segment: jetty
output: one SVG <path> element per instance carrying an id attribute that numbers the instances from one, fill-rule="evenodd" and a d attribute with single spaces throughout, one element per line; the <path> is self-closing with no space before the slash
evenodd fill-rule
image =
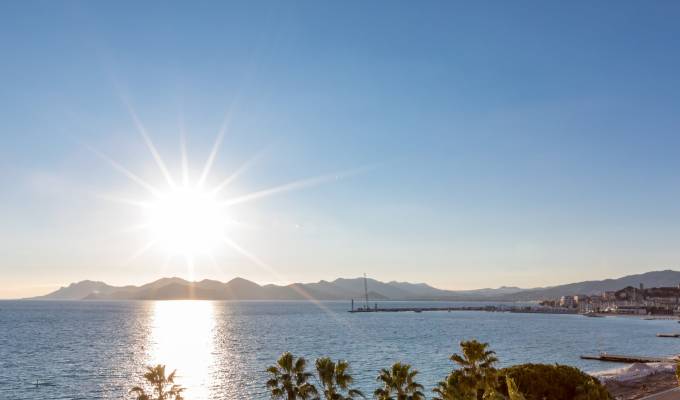
<path id="1" fill-rule="evenodd" d="M 351 298 L 350 308 L 349 313 L 355 313 L 404 312 L 412 312 L 416 313 L 437 311 L 442 312 L 467 311 L 502 312 L 519 313 L 554 314 L 578 314 L 577 309 L 572 309 L 553 307 L 545 307 L 539 308 L 524 306 L 491 305 L 469 306 L 435 306 L 415 307 L 411 306 L 407 307 L 379 307 L 377 303 L 370 304 L 368 293 L 368 284 L 366 275 L 364 272 L 364 283 L 363 306 L 355 307 L 355 300 Z"/>
<path id="2" fill-rule="evenodd" d="M 680 338 L 680 333 L 657 333 L 656 337 L 674 338 Z"/>
<path id="3" fill-rule="evenodd" d="M 492 307 L 400 307 L 380 308 L 376 307 L 361 307 L 349 310 L 350 313 L 385 312 L 414 312 L 419 313 L 425 311 L 496 311 L 502 311 L 496 307 L 490 306 Z"/>
<path id="4" fill-rule="evenodd" d="M 661 357 L 654 357 L 642 356 L 601 353 L 597 355 L 582 355 L 580 359 L 625 363 L 672 363 L 677 361 L 677 358 Z"/>
<path id="5" fill-rule="evenodd" d="M 347 311 L 353 313 L 366 313 L 389 312 L 414 312 L 416 313 L 438 311 L 442 312 L 473 311 L 496 312 L 521 313 L 552 314 L 577 314 L 577 310 L 563 310 L 549 308 L 543 309 L 527 307 L 490 305 L 480 306 L 459 306 L 437 307 L 378 307 L 377 303 L 373 307 L 367 306 L 355 308 L 352 301 L 351 309 Z"/>

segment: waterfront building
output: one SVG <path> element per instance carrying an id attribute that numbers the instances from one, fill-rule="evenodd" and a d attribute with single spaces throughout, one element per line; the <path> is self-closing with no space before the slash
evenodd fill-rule
<path id="1" fill-rule="evenodd" d="M 565 295 L 557 299 L 545 300 L 540 304 L 545 307 L 556 307 L 562 309 L 575 309 L 580 313 L 601 312 L 608 312 L 626 314 L 662 314 L 666 315 L 673 314 L 680 315 L 680 284 L 676 287 L 660 287 L 646 288 L 642 283 L 637 287 L 629 286 L 617 291 L 606 291 L 599 295 Z"/>
<path id="2" fill-rule="evenodd" d="M 577 300 L 576 302 L 575 296 L 563 296 L 560 298 L 559 305 L 560 307 L 569 308 L 574 308 L 577 304 Z"/>
<path id="3" fill-rule="evenodd" d="M 603 299 L 607 301 L 612 301 L 616 300 L 616 291 L 605 291 L 603 294 Z"/>

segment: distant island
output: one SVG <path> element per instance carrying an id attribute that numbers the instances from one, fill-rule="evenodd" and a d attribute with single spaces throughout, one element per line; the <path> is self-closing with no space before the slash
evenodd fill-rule
<path id="1" fill-rule="evenodd" d="M 27 300 L 181 300 L 186 299 L 217 300 L 339 300 L 360 299 L 364 297 L 364 278 L 339 278 L 333 281 L 321 281 L 314 283 L 296 283 L 288 285 L 261 285 L 242 278 L 236 278 L 226 282 L 207 280 L 192 282 L 176 277 L 160 279 L 141 286 L 112 286 L 102 282 L 88 280 L 70 284 L 44 296 L 34 297 Z M 384 282 L 367 278 L 368 295 L 371 300 L 427 300 L 450 301 L 529 301 L 551 299 L 575 294 L 594 295 L 642 284 L 647 287 L 677 286 L 680 282 L 680 271 L 665 270 L 625 276 L 621 278 L 581 282 L 549 287 L 525 289 L 516 287 L 506 287 L 456 291 L 439 289 L 424 283 Z"/>

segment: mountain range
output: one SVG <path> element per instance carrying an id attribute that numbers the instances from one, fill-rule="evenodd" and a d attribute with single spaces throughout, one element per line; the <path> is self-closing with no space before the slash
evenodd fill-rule
<path id="1" fill-rule="evenodd" d="M 331 282 L 323 280 L 315 283 L 296 283 L 288 285 L 260 285 L 242 278 L 235 278 L 226 283 L 208 279 L 200 281 L 192 282 L 176 277 L 160 279 L 141 286 L 112 286 L 102 282 L 87 280 L 71 284 L 46 295 L 32 298 L 30 300 L 167 300 L 190 299 L 217 300 L 343 300 L 364 298 L 364 278 L 355 278 L 351 279 L 339 278 Z M 676 286 L 680 281 L 680 271 L 664 270 L 625 276 L 621 278 L 581 282 L 549 287 L 526 289 L 515 287 L 506 287 L 456 291 L 439 289 L 424 283 L 384 282 L 372 279 L 366 279 L 369 300 L 413 300 L 526 301 L 556 298 L 565 295 L 591 295 L 641 284 L 647 287 Z"/>

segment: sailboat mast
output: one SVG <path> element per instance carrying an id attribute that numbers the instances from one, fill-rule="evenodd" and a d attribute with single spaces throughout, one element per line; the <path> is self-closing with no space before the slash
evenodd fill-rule
<path id="1" fill-rule="evenodd" d="M 369 306 L 368 295 L 367 284 L 367 280 L 365 272 L 364 274 L 364 280 L 365 298 L 365 309 L 368 310 Z"/>

